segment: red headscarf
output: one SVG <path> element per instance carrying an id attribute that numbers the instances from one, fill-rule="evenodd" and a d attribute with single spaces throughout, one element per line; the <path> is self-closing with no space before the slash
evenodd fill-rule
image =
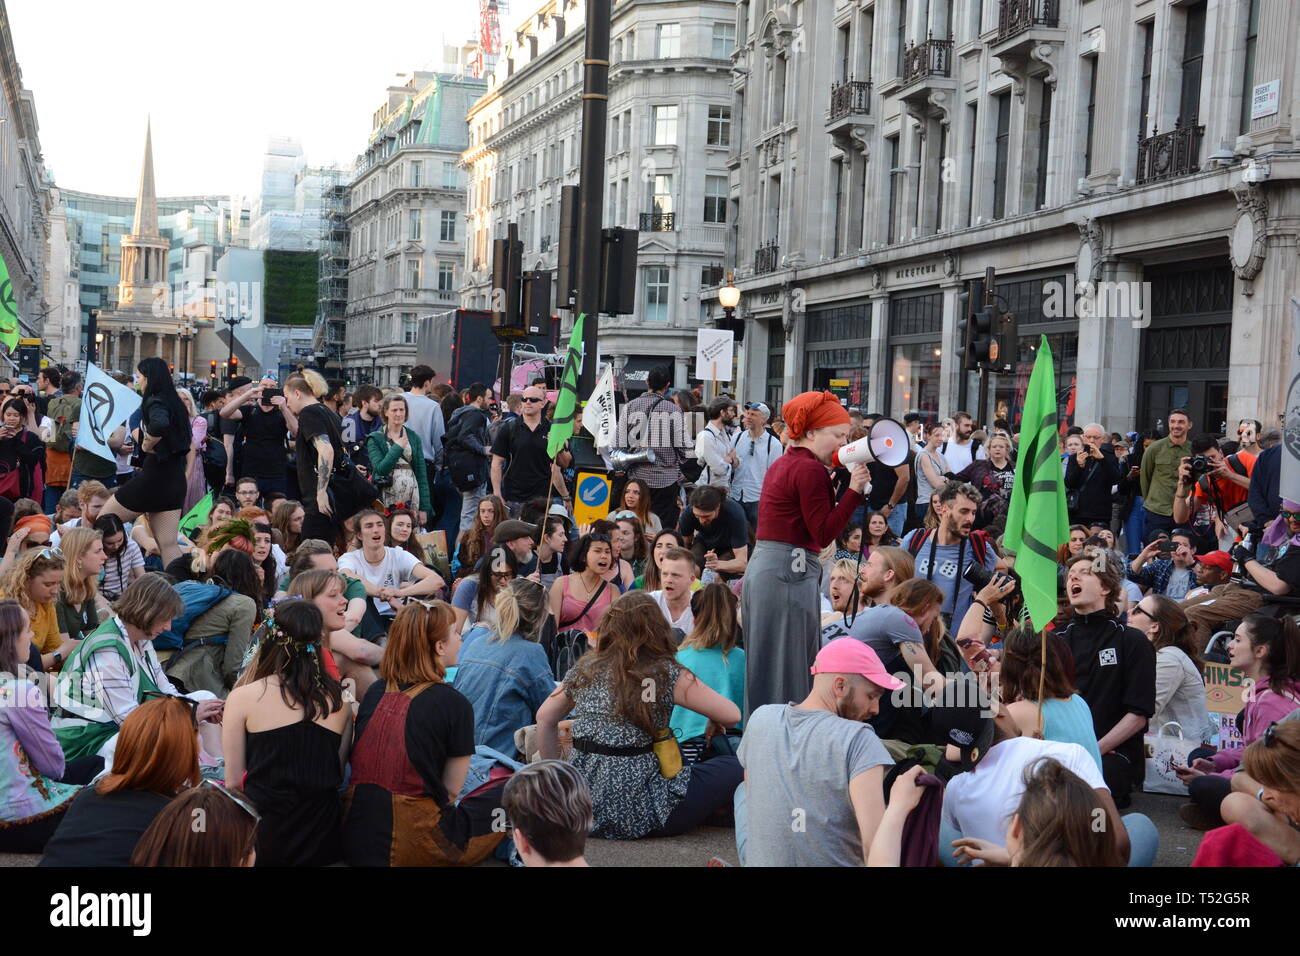
<path id="1" fill-rule="evenodd" d="M 787 425 L 790 441 L 799 440 L 809 430 L 838 425 L 845 425 L 850 423 L 849 414 L 834 394 L 828 391 L 818 392 L 809 391 L 796 396 L 783 406 L 782 415 Z"/>
<path id="2" fill-rule="evenodd" d="M 32 532 L 52 534 L 52 524 L 48 516 L 41 514 L 30 515 L 21 519 L 14 524 L 14 531 L 25 528 L 30 529 L 29 533 Z"/>

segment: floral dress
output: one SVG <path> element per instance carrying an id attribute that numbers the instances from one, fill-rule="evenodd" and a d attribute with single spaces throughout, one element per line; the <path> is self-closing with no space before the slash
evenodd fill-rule
<path id="1" fill-rule="evenodd" d="M 653 752 L 631 756 L 584 753 L 574 749 L 571 761 L 586 777 L 593 799 L 594 821 L 591 836 L 610 839 L 639 839 L 660 829 L 688 790 L 691 769 L 686 765 L 673 780 L 660 775 L 658 759 Z M 612 685 L 605 674 L 589 684 L 570 692 L 574 703 L 572 714 L 574 738 L 609 747 L 642 747 L 651 743 L 651 738 L 641 729 L 617 716 Z M 674 706 L 673 693 L 683 668 L 673 659 L 665 664 L 664 686 L 657 699 L 656 724 L 667 725 Z"/>
<path id="2" fill-rule="evenodd" d="M 412 465 L 412 449 L 409 444 L 403 448 L 401 456 L 391 472 L 392 484 L 382 490 L 382 499 L 385 506 L 390 508 L 397 504 L 403 504 L 414 513 L 419 510 L 420 504 L 419 486 Z"/>

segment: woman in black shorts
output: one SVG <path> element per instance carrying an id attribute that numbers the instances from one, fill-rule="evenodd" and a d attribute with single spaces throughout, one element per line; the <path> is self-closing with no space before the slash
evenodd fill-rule
<path id="1" fill-rule="evenodd" d="M 113 514 L 126 521 L 133 520 L 142 513 L 148 513 L 150 527 L 158 544 L 163 567 L 180 556 L 177 531 L 187 486 L 185 470 L 186 456 L 193 440 L 188 415 L 178 396 L 168 365 L 159 357 L 148 357 L 137 366 L 137 382 L 143 397 L 138 443 L 143 453 L 143 466 L 129 481 L 117 488 L 101 514 Z"/>

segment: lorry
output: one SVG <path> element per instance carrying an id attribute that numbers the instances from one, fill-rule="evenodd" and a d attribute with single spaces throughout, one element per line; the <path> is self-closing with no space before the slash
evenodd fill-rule
<path id="1" fill-rule="evenodd" d="M 492 384 L 499 380 L 500 342 L 492 331 L 490 311 L 456 309 L 424 317 L 418 330 L 416 363 L 431 366 L 436 374 L 436 381 L 447 382 L 457 389 L 463 389 L 476 382 Z M 513 341 L 522 348 L 530 348 L 541 354 L 555 354 L 559 322 L 553 322 L 550 334 L 522 337 Z"/>

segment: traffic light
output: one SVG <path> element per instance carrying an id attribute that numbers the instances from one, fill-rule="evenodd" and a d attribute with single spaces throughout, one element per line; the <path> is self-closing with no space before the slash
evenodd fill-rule
<path id="1" fill-rule="evenodd" d="M 996 351 L 991 360 L 994 370 L 1001 371 L 1014 370 L 1019 357 L 1019 343 L 1018 320 L 1015 312 L 1005 312 L 998 315 L 994 331 Z"/>
<path id="2" fill-rule="evenodd" d="M 524 334 L 521 312 L 521 290 L 523 244 L 518 239 L 518 231 L 516 223 L 508 223 L 507 228 L 507 238 L 493 240 L 491 311 L 491 328 L 499 333 L 519 335 Z"/>
<path id="3" fill-rule="evenodd" d="M 639 231 L 621 228 L 602 230 L 602 247 L 600 297 L 600 311 L 610 315 L 634 313 L 638 255 Z"/>
<path id="4" fill-rule="evenodd" d="M 232 380 L 238 375 L 238 369 L 239 361 L 237 356 L 232 356 L 229 361 L 227 381 Z"/>
<path id="5" fill-rule="evenodd" d="M 570 309 L 576 303 L 577 291 L 577 265 L 580 252 L 577 243 L 579 206 L 577 185 L 561 186 L 559 231 L 557 257 L 557 308 Z"/>
<path id="6" fill-rule="evenodd" d="M 992 306 L 984 306 L 978 311 L 973 311 L 969 306 L 969 295 L 964 292 L 960 298 L 964 307 L 964 317 L 958 322 L 958 338 L 961 343 L 958 352 L 964 370 L 975 371 L 985 367 L 998 367 L 999 346 L 993 336 L 996 311 Z"/>
<path id="7" fill-rule="evenodd" d="M 522 306 L 524 327 L 529 335 L 548 336 L 551 329 L 551 296 L 552 286 L 550 271 L 530 271 L 523 274 Z"/>
<path id="8" fill-rule="evenodd" d="M 217 360 L 214 359 L 210 361 L 210 378 L 215 380 L 217 377 L 217 368 L 218 364 Z"/>

